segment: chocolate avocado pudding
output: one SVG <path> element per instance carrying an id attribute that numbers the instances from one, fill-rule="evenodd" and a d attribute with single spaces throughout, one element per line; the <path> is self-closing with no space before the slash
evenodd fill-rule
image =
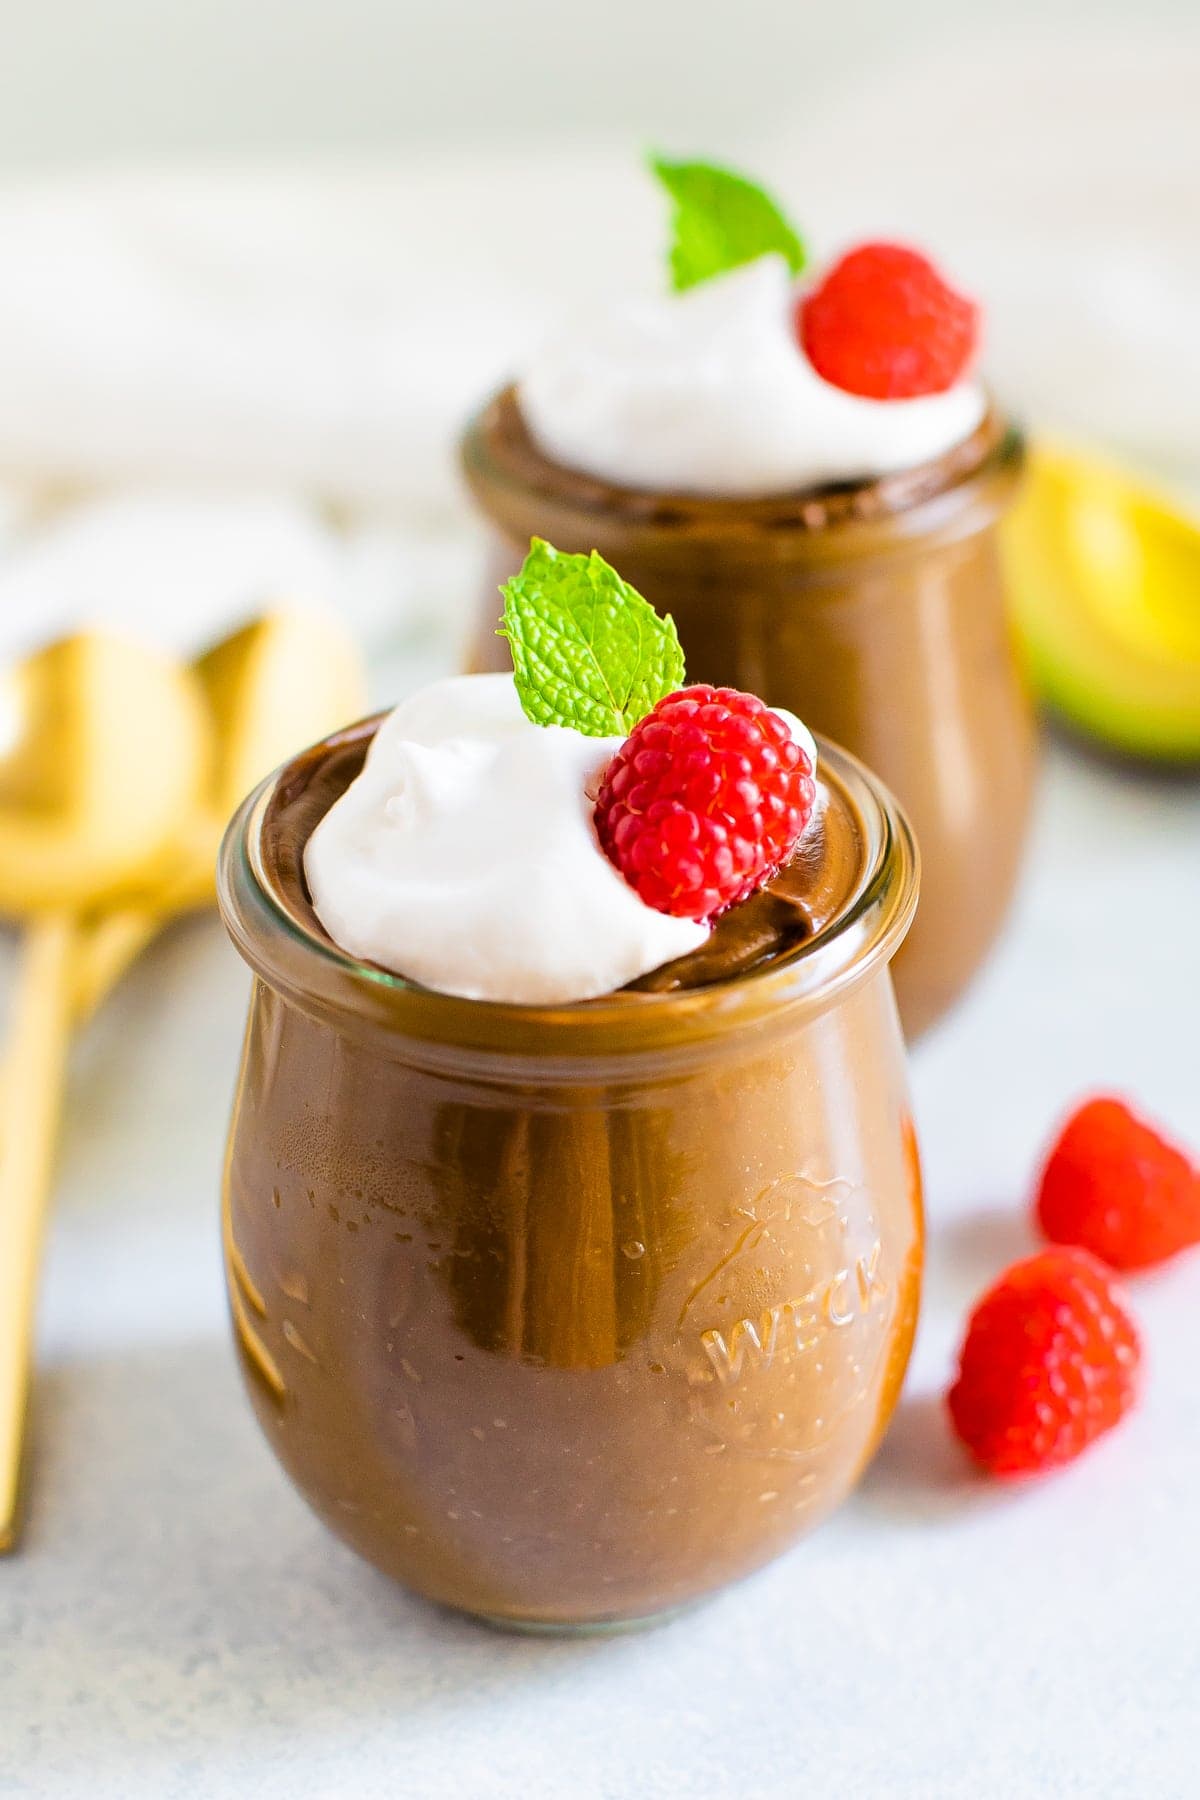
<path id="1" fill-rule="evenodd" d="M 769 195 L 728 170 L 658 161 L 653 167 L 672 200 L 671 293 L 614 297 L 562 325 L 468 427 L 461 448 L 466 477 L 493 537 L 472 666 L 505 666 L 494 636 L 497 588 L 539 536 L 578 551 L 596 548 L 680 627 L 693 679 L 747 688 L 797 713 L 875 768 L 906 807 L 923 850 L 922 912 L 895 966 L 902 1019 L 911 1036 L 935 1020 L 964 988 L 994 940 L 1008 909 L 1024 845 L 1034 769 L 1033 719 L 1011 649 L 996 544 L 996 525 L 1011 501 L 1024 456 L 1020 437 L 993 406 L 977 374 L 981 311 L 917 251 L 898 244 L 868 243 L 813 271 L 805 245 Z"/>
<path id="2" fill-rule="evenodd" d="M 675 985 L 546 1013 L 428 995 L 342 958 L 315 922 L 299 875 L 305 831 L 362 758 L 361 732 L 295 764 L 242 816 L 225 849 L 223 902 L 235 939 L 258 973 L 228 1162 L 225 1256 L 238 1344 L 258 1418 L 293 1480 L 332 1529 L 387 1572 L 438 1601 L 515 1622 L 606 1622 L 656 1615 L 752 1570 L 814 1525 L 847 1494 L 874 1448 L 897 1399 L 916 1319 L 921 1263 L 920 1183 L 886 958 L 912 906 L 912 858 L 862 773 L 822 745 L 823 857 L 803 858 L 756 899 L 768 913 L 744 973 L 746 925 L 727 914 L 705 950 L 648 979 Z"/>
<path id="3" fill-rule="evenodd" d="M 494 532 L 473 663 L 484 670 L 506 666 L 505 645 L 495 634 L 498 583 L 520 565 L 532 535 L 544 535 L 571 549 L 597 548 L 677 624 L 694 678 L 757 690 L 849 748 L 888 782 L 904 805 L 922 850 L 922 909 L 893 969 L 903 1022 L 911 1038 L 948 1009 L 981 962 L 1007 915 L 1026 837 L 1036 762 L 1035 722 L 1015 664 L 1001 586 L 994 529 L 1015 489 L 1023 457 L 1022 440 L 991 410 L 969 439 L 925 466 L 866 482 L 746 500 L 645 492 L 613 485 L 552 463 L 533 443 L 510 387 L 469 426 L 462 450 L 467 479 Z"/>
<path id="4" fill-rule="evenodd" d="M 458 677 L 313 748 L 248 799 L 226 836 L 219 883 L 225 924 L 256 977 L 227 1163 L 223 1242 L 236 1343 L 261 1426 L 296 1485 L 330 1527 L 379 1567 L 432 1599 L 509 1624 L 570 1629 L 632 1622 L 669 1611 L 763 1564 L 819 1521 L 848 1493 L 876 1446 L 898 1397 L 918 1311 L 922 1235 L 919 1170 L 888 964 L 916 906 L 916 851 L 893 801 L 856 762 L 748 695 L 675 686 L 682 669 L 668 624 L 652 621 L 666 639 L 660 680 L 626 714 L 627 736 L 591 737 L 545 718 L 566 677 L 517 699 L 522 675 Z M 610 609 L 613 571 L 542 550 L 545 583 L 596 581 Z M 672 916 L 646 905 L 638 867 L 670 867 Z M 792 847 L 782 865 L 741 873 L 781 828 Z M 460 991 L 547 992 L 553 1004 L 479 998 Z M 712 918 L 692 879 L 694 861 L 718 886 Z M 520 671 L 519 612 L 511 598 L 507 625 Z M 660 833 L 649 865 L 636 851 L 644 832 Z M 536 620 L 529 640 L 544 654 L 552 636 Z M 346 949 L 347 938 L 374 946 L 372 961 Z M 604 646 L 593 619 L 579 641 Z"/>
<path id="5" fill-rule="evenodd" d="M 831 775 L 824 775 L 813 821 L 791 861 L 745 902 L 719 917 L 705 945 L 634 980 L 622 992 L 670 992 L 703 987 L 774 965 L 822 933 L 849 903 L 859 877 L 866 846 L 862 822 L 845 788 Z M 320 940 L 329 941 L 312 907 L 303 872 L 303 852 L 313 829 L 360 772 L 378 720 L 367 720 L 295 759 L 281 777 L 262 822 L 262 871 L 298 926 Z"/>

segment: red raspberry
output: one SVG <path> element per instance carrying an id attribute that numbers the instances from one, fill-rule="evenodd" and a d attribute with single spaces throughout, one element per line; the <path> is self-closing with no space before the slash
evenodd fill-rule
<path id="1" fill-rule="evenodd" d="M 810 817 L 816 797 L 812 765 L 783 720 L 756 697 L 731 689 L 696 685 L 666 696 L 639 722 L 605 769 L 595 811 L 596 830 L 605 852 L 646 904 L 660 911 L 706 921 L 748 896 L 786 862 Z"/>
<path id="2" fill-rule="evenodd" d="M 1200 1241 L 1200 1175 L 1187 1157 L 1116 1098 L 1099 1097 L 1086 1102 L 1069 1119 L 1045 1163 L 1036 1200 L 1037 1219 L 1046 1236 L 1056 1242 L 1081 1246 L 1118 1269 L 1132 1269 L 1155 1264 Z"/>
<path id="3" fill-rule="evenodd" d="M 979 307 L 949 287 L 926 257 L 901 245 L 870 243 L 847 253 L 798 304 L 798 326 L 802 344 L 815 369 L 826 381 L 853 394 L 878 399 L 902 399 L 945 392 L 962 376 L 976 350 L 979 330 Z"/>
<path id="4" fill-rule="evenodd" d="M 1069 1462 L 1120 1420 L 1134 1401 L 1140 1353 L 1139 1337 L 1109 1270 L 1084 1250 L 1053 1248 L 1012 1265 L 985 1294 L 971 1316 L 961 1352 L 958 1376 L 947 1397 L 954 1428 L 974 1458 L 991 1473 L 1008 1476 L 1041 1471 Z"/>

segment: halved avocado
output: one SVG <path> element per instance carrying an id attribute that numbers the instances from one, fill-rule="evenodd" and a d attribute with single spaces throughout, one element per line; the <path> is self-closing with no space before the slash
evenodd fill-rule
<path id="1" fill-rule="evenodd" d="M 1049 706 L 1071 724 L 1106 745 L 1143 757 L 1174 761 L 1200 759 L 1200 523 L 1117 468 L 1079 452 L 1045 444 L 1034 449 L 1023 491 L 1002 530 L 1002 550 L 1015 625 L 1035 686 Z"/>

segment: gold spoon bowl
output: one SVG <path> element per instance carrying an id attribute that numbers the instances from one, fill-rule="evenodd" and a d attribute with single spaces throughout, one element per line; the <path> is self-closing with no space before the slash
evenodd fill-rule
<path id="1" fill-rule="evenodd" d="M 75 964 L 74 1016 L 86 1018 L 155 934 L 173 918 L 215 901 L 215 862 L 225 825 L 245 795 L 290 754 L 360 716 L 366 705 L 366 685 L 360 653 L 342 626 L 327 614 L 283 607 L 267 613 L 223 640 L 190 666 L 200 694 L 212 750 L 205 781 L 178 838 L 121 907 L 105 908 L 85 932 Z"/>

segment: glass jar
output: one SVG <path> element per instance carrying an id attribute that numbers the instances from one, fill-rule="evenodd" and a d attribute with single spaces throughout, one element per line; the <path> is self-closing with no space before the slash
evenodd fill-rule
<path id="1" fill-rule="evenodd" d="M 247 800 L 227 833 L 219 871 L 222 916 L 255 981 L 229 1145 L 223 1211 L 229 1301 L 242 1367 L 261 1424 L 289 1476 L 329 1527 L 380 1568 L 436 1602 L 528 1629 L 610 1628 L 669 1612 L 773 1558 L 845 1498 L 874 1450 L 897 1400 L 917 1317 L 922 1243 L 920 1181 L 889 962 L 913 915 L 918 879 L 912 837 L 889 797 L 850 757 L 822 744 L 821 780 L 857 818 L 860 846 L 837 917 L 783 962 L 709 986 L 540 1008 L 467 1001 L 422 989 L 341 953 L 297 900 L 304 832 L 286 823 L 315 758 L 336 752 L 357 769 L 374 726 L 369 720 L 299 760 Z"/>
<path id="2" fill-rule="evenodd" d="M 497 586 L 519 567 L 534 534 L 569 552 L 596 549 L 678 627 L 690 680 L 735 685 L 790 709 L 857 755 L 886 781 L 903 804 L 922 850 L 921 914 L 896 963 L 895 978 L 904 1027 L 912 1038 L 936 1020 L 964 989 L 997 935 L 1010 906 L 1029 821 L 1035 763 L 1034 718 L 1011 644 L 997 549 L 997 525 L 1013 496 L 1025 453 L 1020 435 L 992 414 L 972 439 L 936 463 L 858 486 L 750 500 L 698 498 L 615 487 L 554 464 L 531 443 L 510 387 L 470 423 L 462 444 L 466 477 L 493 533 L 472 664 L 479 669 L 507 668 L 507 647 L 494 636 L 500 609 Z"/>

